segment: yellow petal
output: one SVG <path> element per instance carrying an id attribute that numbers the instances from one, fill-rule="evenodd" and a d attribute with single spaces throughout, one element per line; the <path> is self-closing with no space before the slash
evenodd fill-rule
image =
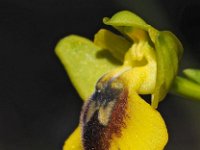
<path id="1" fill-rule="evenodd" d="M 104 49 L 109 50 L 114 57 L 122 62 L 124 61 L 124 56 L 128 49 L 131 47 L 132 43 L 132 42 L 129 41 L 125 39 L 125 38 L 110 31 L 105 29 L 100 29 L 96 34 L 95 33 L 94 44 Z"/>
<path id="2" fill-rule="evenodd" d="M 121 137 L 113 137 L 110 150 L 116 150 L 118 149 L 123 150 L 163 150 L 168 140 L 168 135 L 166 127 L 164 121 L 159 113 L 159 112 L 154 109 L 147 103 L 142 99 L 135 93 L 130 93 L 132 94 L 129 94 L 127 111 L 127 115 L 125 120 L 126 128 L 121 129 Z"/>
<path id="3" fill-rule="evenodd" d="M 83 148 L 82 149 L 81 136 L 81 129 L 79 125 L 75 130 L 65 142 L 64 147 L 63 145 L 63 150 L 82 150 Z"/>

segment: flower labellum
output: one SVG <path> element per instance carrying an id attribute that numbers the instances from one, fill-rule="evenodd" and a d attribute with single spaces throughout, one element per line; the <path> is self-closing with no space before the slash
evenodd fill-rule
<path id="1" fill-rule="evenodd" d="M 99 150 L 134 149 L 163 149 L 167 141 L 167 131 L 164 123 L 161 117 L 157 111 L 154 111 L 154 109 L 137 95 L 134 91 L 131 91 L 123 80 L 124 76 L 122 75 L 130 70 L 126 70 L 116 76 L 110 75 L 105 75 L 97 82 L 96 89 L 94 93 L 91 97 L 85 104 L 82 111 L 81 121 L 83 150 L 90 150 L 92 149 Z M 143 132 L 149 135 L 141 137 L 141 133 L 137 132 Z M 157 135 L 156 139 L 151 139 L 151 141 L 148 141 L 150 137 L 154 138 L 155 135 Z M 137 121 L 142 119 L 149 121 L 145 122 Z M 154 144 L 151 144 L 153 140 Z M 145 144 L 141 143 L 145 142 Z M 143 108 L 143 110 L 140 109 Z"/>
<path id="2" fill-rule="evenodd" d="M 106 81 L 102 81 L 102 79 L 97 83 L 96 90 L 94 94 L 92 96 L 89 101 L 88 100 L 83 108 L 81 120 L 82 128 L 82 137 L 84 149 L 88 149 L 103 150 L 109 149 L 112 139 L 113 136 L 117 136 L 120 137 L 121 135 L 121 129 L 125 127 L 125 123 L 124 123 L 126 115 L 126 111 L 128 94 L 127 90 L 122 83 L 116 79 L 111 78 L 110 80 Z"/>

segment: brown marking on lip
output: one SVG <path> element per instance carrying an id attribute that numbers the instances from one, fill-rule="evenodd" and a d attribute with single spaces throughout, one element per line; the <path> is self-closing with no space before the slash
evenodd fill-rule
<path id="1" fill-rule="evenodd" d="M 83 125 L 83 134 L 82 132 L 83 144 L 84 150 L 109 150 L 110 144 L 112 140 L 113 136 L 121 137 L 121 129 L 126 127 L 125 120 L 125 119 L 127 116 L 126 112 L 127 106 L 128 91 L 127 90 L 123 90 L 115 104 L 114 108 L 113 108 L 111 116 L 109 122 L 107 126 L 103 126 L 103 125 L 99 123 L 98 118 L 98 111 L 96 111 L 90 120 L 87 124 Z M 88 113 L 86 109 L 86 112 L 83 113 Z M 84 118 L 84 114 L 83 115 Z"/>

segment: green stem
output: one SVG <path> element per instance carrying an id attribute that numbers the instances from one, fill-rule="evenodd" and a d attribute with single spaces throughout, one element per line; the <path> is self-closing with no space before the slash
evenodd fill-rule
<path id="1" fill-rule="evenodd" d="M 182 77 L 179 77 L 177 76 L 171 88 L 171 93 L 175 94 L 191 99 L 196 100 L 200 100 L 200 85 L 196 83 Z"/>
<path id="2" fill-rule="evenodd" d="M 199 84 L 200 84 L 200 69 L 193 69 L 190 68 L 183 70 L 184 75 L 189 79 Z"/>

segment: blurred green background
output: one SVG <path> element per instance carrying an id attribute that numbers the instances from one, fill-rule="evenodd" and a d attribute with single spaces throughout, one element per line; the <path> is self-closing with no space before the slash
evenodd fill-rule
<path id="1" fill-rule="evenodd" d="M 121 1 L 107 0 L 37 0 L 33 1 L 27 0 L 0 0 L 0 42 L 1 46 L 0 51 L 0 150 L 57 150 L 61 149 L 64 141 L 78 124 L 82 101 L 71 84 L 63 67 L 54 52 L 54 48 L 59 39 L 70 34 L 76 34 L 93 39 L 93 35 L 101 28 L 111 28 L 104 26 L 101 19 L 105 16 L 111 16 L 118 11 L 126 9 L 134 12 L 140 16 L 150 24 L 160 30 L 170 30 L 176 34 L 182 42 L 185 51 L 180 70 L 190 67 L 195 68 L 200 68 L 200 40 L 199 36 L 200 18 L 200 2 L 196 0 L 179 0 L 175 1 L 171 0 L 166 1 L 158 0 L 147 0 L 133 1 L 125 0 Z M 166 99 L 159 106 L 159 110 L 165 119 L 169 132 L 169 142 L 165 150 L 200 150 L 200 102 L 195 101 L 191 101 L 169 94 Z"/>

